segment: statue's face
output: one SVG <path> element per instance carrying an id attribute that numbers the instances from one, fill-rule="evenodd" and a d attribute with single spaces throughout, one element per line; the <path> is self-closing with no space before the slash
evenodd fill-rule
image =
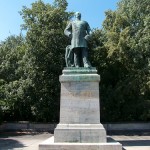
<path id="1" fill-rule="evenodd" d="M 75 16 L 76 18 L 81 19 L 81 13 L 77 12 L 76 11 Z"/>

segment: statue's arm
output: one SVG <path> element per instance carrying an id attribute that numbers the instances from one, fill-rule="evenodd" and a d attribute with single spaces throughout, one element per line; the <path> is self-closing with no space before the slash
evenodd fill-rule
<path id="1" fill-rule="evenodd" d="M 71 37 L 72 33 L 72 23 L 70 22 L 67 26 L 64 31 L 64 34 L 69 37 Z"/>
<path id="2" fill-rule="evenodd" d="M 87 35 L 90 35 L 91 29 L 88 23 L 87 24 Z"/>
<path id="3" fill-rule="evenodd" d="M 86 34 L 85 38 L 88 42 L 89 41 L 91 32 L 91 30 L 89 25 L 86 21 Z"/>

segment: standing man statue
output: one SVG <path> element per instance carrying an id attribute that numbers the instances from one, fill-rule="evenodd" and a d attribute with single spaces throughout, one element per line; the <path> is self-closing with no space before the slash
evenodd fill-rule
<path id="1" fill-rule="evenodd" d="M 66 61 L 67 67 L 70 66 L 81 67 L 83 66 L 87 68 L 92 66 L 88 60 L 88 49 L 87 42 L 89 38 L 89 35 L 91 30 L 89 25 L 86 21 L 82 21 L 81 18 L 81 13 L 77 12 L 75 14 L 75 21 L 70 22 L 66 28 L 64 32 L 67 37 L 71 38 L 71 45 L 66 47 Z M 71 60 L 68 62 L 72 62 L 72 58 L 73 59 L 74 63 L 68 64 L 67 61 L 69 59 Z M 72 54 L 74 54 L 74 57 L 74 58 L 71 57 L 73 56 Z"/>

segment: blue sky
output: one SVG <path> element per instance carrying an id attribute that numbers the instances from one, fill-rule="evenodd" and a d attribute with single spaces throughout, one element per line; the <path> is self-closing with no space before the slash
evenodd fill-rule
<path id="1" fill-rule="evenodd" d="M 105 14 L 104 12 L 110 9 L 114 11 L 117 7 L 117 2 L 120 0 L 68 0 L 68 11 L 78 11 L 82 13 L 82 20 L 85 20 L 90 24 L 91 28 L 101 28 L 103 22 L 105 18 Z M 37 0 L 1 0 L 0 5 L 0 18 L 1 22 L 0 25 L 0 41 L 5 40 L 8 36 L 13 35 L 17 35 L 21 32 L 20 25 L 23 24 L 23 21 L 19 13 L 20 10 L 21 12 L 23 6 L 31 7 L 31 3 L 35 2 Z M 52 4 L 53 2 L 53 0 L 42 0 L 46 3 L 48 3 Z"/>

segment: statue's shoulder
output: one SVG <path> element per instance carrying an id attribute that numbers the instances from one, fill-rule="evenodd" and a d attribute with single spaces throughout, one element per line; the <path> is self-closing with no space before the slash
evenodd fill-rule
<path id="1" fill-rule="evenodd" d="M 84 23 L 88 23 L 88 22 L 83 20 Z"/>
<path id="2" fill-rule="evenodd" d="M 88 25 L 88 22 L 83 20 L 82 22 L 87 25 Z"/>
<path id="3" fill-rule="evenodd" d="M 78 21 L 76 20 L 70 22 L 73 24 L 80 23 L 84 24 L 88 24 L 88 22 L 83 20 Z"/>

